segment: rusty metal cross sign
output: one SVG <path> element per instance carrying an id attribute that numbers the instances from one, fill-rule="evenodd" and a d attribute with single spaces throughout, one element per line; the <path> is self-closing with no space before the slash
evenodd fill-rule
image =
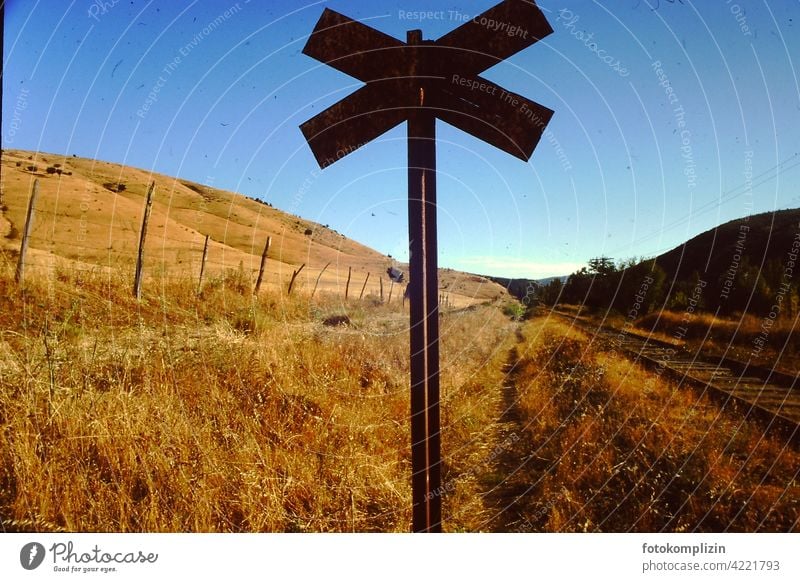
<path id="1" fill-rule="evenodd" d="M 365 83 L 363 87 L 301 125 L 301 129 L 319 165 L 324 168 L 401 123 L 408 122 L 408 194 L 410 267 L 411 437 L 412 469 L 412 529 L 416 532 L 441 532 L 441 470 L 439 392 L 439 323 L 436 218 L 436 183 L 435 122 L 437 118 L 527 162 L 554 112 L 479 76 L 481 72 L 554 32 L 533 0 L 505 0 L 435 41 L 423 41 L 421 30 L 408 31 L 406 43 L 329 9 L 325 9 L 302 52 Z"/>

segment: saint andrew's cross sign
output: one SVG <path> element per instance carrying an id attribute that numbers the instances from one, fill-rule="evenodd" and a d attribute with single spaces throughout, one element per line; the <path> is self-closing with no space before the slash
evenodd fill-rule
<path id="1" fill-rule="evenodd" d="M 551 33 L 552 29 L 535 3 L 525 0 L 506 0 L 434 42 L 403 42 L 329 9 L 324 11 L 304 49 L 304 53 L 364 82 L 365 86 L 303 124 L 301 128 L 320 166 L 324 168 L 409 118 L 410 112 L 420 108 L 446 122 L 523 160 L 528 160 L 553 112 L 546 108 L 480 77 L 480 73 Z"/>
<path id="2" fill-rule="evenodd" d="M 421 31 L 409 31 L 406 43 L 326 8 L 302 52 L 365 83 L 363 87 L 300 126 L 319 165 L 324 168 L 403 122 L 408 122 L 408 183 L 410 264 L 411 426 L 413 532 L 441 532 L 441 461 L 440 450 L 438 289 L 436 231 L 436 187 L 435 122 L 438 118 L 524 161 L 529 159 L 553 113 L 550 109 L 502 88 L 479 76 L 483 71 L 554 32 L 541 11 L 532 0 L 506 0 L 435 41 L 423 41 Z"/>

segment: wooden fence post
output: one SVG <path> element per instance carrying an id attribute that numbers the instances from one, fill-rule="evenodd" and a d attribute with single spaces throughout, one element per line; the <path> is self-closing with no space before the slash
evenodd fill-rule
<path id="1" fill-rule="evenodd" d="M 207 259 L 209 243 L 209 235 L 206 235 L 205 240 L 201 262 L 197 293 L 199 295 L 201 291 L 202 287 L 202 283 Z"/>
<path id="2" fill-rule="evenodd" d="M 363 295 L 369 279 L 370 275 L 370 273 L 368 272 L 360 294 L 359 299 L 360 301 L 363 297 Z"/>
<path id="3" fill-rule="evenodd" d="M 325 267 L 321 270 L 316 279 L 314 287 L 312 291 L 311 298 L 313 298 L 315 293 L 317 289 L 318 284 L 322 275 L 328 267 L 330 265 L 330 261 L 329 263 L 325 265 Z"/>
<path id="4" fill-rule="evenodd" d="M 143 267 L 144 249 L 146 238 L 148 223 L 152 208 L 152 198 L 156 183 L 152 181 L 148 189 L 141 229 L 134 283 L 133 294 L 137 300 L 141 299 L 142 273 Z"/>
<path id="5" fill-rule="evenodd" d="M 20 252 L 15 274 L 15 282 L 19 284 L 23 284 L 25 264 L 25 260 L 30 232 L 32 225 L 35 209 L 35 204 L 39 188 L 39 181 L 35 178 L 32 188 L 31 196 L 30 196 L 25 224 L 20 247 Z"/>
<path id="6" fill-rule="evenodd" d="M 260 290 L 263 278 L 265 267 L 267 261 L 268 253 L 271 243 L 271 236 L 268 236 L 262 255 L 261 260 L 259 272 L 258 276 L 254 290 L 254 294 L 258 294 Z"/>
<path id="7" fill-rule="evenodd" d="M 382 277 L 379 278 L 380 288 L 380 300 L 382 304 L 384 300 L 384 293 L 383 282 Z"/>
<path id="8" fill-rule="evenodd" d="M 390 288 L 388 297 L 387 304 L 390 304 L 391 302 L 393 290 L 394 282 L 394 280 L 391 280 L 390 284 Z"/>
<path id="9" fill-rule="evenodd" d="M 349 287 L 351 279 L 352 269 L 352 267 L 348 267 L 348 276 L 346 284 L 345 296 L 345 300 L 347 301 L 349 293 Z"/>
<path id="10" fill-rule="evenodd" d="M 296 278 L 303 269 L 305 266 L 305 262 L 298 270 L 294 271 L 290 281 L 287 294 L 291 296 L 292 289 Z"/>

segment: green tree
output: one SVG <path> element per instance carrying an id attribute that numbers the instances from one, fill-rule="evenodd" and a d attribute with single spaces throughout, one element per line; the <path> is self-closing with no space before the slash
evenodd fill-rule
<path id="1" fill-rule="evenodd" d="M 542 288 L 540 295 L 540 300 L 545 304 L 551 306 L 556 305 L 561 300 L 561 296 L 564 289 L 564 285 L 560 278 L 555 278 Z"/>
<path id="2" fill-rule="evenodd" d="M 617 269 L 612 258 L 603 256 L 591 259 L 588 263 L 590 273 L 602 277 L 606 277 L 617 271 Z"/>
<path id="3" fill-rule="evenodd" d="M 612 308 L 620 277 L 617 274 L 617 269 L 613 259 L 609 257 L 603 256 L 591 259 L 588 263 L 589 272 L 592 276 L 591 288 L 590 288 L 588 301 L 591 306 L 603 309 L 607 309 Z"/>
<path id="4" fill-rule="evenodd" d="M 564 287 L 562 295 L 562 302 L 572 304 L 586 304 L 589 298 L 588 295 L 592 280 L 592 276 L 586 267 L 583 267 L 575 272 L 570 274 Z"/>
<path id="5" fill-rule="evenodd" d="M 721 311 L 725 313 L 742 312 L 747 312 L 760 315 L 768 314 L 773 303 L 772 299 L 773 293 L 759 266 L 753 265 L 745 255 L 741 260 L 735 273 L 732 286 L 730 292 L 723 301 L 721 305 Z M 722 275 L 721 285 L 728 273 Z"/>

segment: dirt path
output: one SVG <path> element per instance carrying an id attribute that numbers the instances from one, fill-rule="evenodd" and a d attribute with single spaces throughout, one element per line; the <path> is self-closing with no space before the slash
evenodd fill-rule
<path id="1" fill-rule="evenodd" d="M 497 423 L 497 439 L 498 445 L 493 452 L 494 458 L 490 461 L 492 480 L 484 495 L 484 504 L 490 511 L 490 518 L 486 524 L 486 530 L 498 532 L 531 531 L 530 508 L 531 485 L 537 481 L 535 475 L 546 469 L 537 457 L 531 454 L 531 443 L 526 434 L 519 405 L 519 395 L 518 384 L 521 380 L 517 366 L 522 356 L 520 350 L 525 340 L 520 326 L 516 331 L 517 344 L 510 349 L 505 367 L 506 381 L 503 387 L 503 397 L 502 406 Z"/>

